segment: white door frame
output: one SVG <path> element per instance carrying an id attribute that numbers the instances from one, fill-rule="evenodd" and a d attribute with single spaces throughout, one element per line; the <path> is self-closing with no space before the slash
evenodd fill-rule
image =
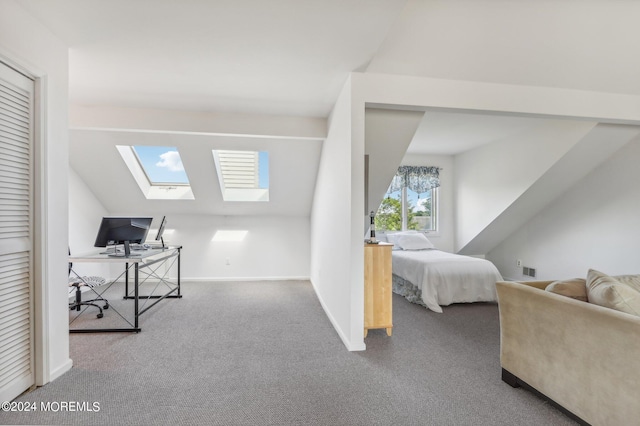
<path id="1" fill-rule="evenodd" d="M 48 226 L 46 213 L 48 204 L 45 181 L 48 165 L 46 161 L 47 147 L 46 139 L 47 119 L 45 112 L 48 91 L 46 74 L 39 72 L 34 66 L 24 66 L 0 51 L 0 61 L 34 81 L 35 90 L 34 94 L 33 141 L 33 215 L 33 248 L 32 252 L 33 290 L 32 318 L 33 322 L 33 346 L 32 350 L 35 386 L 42 386 L 50 381 L 50 355 L 48 302 L 49 298 L 48 278 L 45 274 L 48 257 L 46 240 L 48 233 Z"/>

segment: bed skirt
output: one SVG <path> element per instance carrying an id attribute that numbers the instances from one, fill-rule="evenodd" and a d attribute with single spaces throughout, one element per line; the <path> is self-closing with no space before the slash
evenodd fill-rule
<path id="1" fill-rule="evenodd" d="M 392 274 L 392 288 L 393 292 L 406 298 L 409 302 L 417 304 L 426 307 L 426 304 L 423 302 L 421 293 L 422 293 L 420 289 L 409 281 L 406 280 L 397 275 Z"/>

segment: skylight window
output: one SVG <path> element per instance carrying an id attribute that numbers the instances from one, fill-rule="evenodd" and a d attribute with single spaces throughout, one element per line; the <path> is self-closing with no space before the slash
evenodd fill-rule
<path id="1" fill-rule="evenodd" d="M 147 199 L 184 200 L 191 200 L 195 199 L 178 150 L 174 147 L 160 146 L 116 146 L 136 182 Z"/>
<path id="2" fill-rule="evenodd" d="M 151 184 L 162 184 L 166 183 L 185 184 L 190 184 L 185 172 L 179 152 L 176 147 L 150 146 L 133 146 L 136 155 Z"/>
<path id="3" fill-rule="evenodd" d="M 212 152 L 224 201 L 269 201 L 269 169 L 268 152 L 260 151 L 218 150 L 213 150 Z"/>

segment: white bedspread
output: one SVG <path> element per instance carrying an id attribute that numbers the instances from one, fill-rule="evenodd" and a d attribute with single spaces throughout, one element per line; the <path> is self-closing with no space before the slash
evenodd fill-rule
<path id="1" fill-rule="evenodd" d="M 402 250 L 392 251 L 392 267 L 393 273 L 417 286 L 422 291 L 422 298 L 426 306 L 433 311 L 442 313 L 441 307 L 456 303 L 497 301 L 495 283 L 503 279 L 494 264 L 487 260 L 454 254 L 432 249 L 428 250 L 406 251 Z"/>

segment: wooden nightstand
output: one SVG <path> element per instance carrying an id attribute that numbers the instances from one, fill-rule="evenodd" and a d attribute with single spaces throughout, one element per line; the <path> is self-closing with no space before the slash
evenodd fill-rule
<path id="1" fill-rule="evenodd" d="M 365 271 L 364 275 L 365 279 L 365 301 L 364 336 L 366 337 L 369 329 L 385 328 L 388 336 L 392 335 L 392 267 L 391 252 L 393 245 L 386 243 L 381 243 L 377 244 L 365 244 Z"/>

